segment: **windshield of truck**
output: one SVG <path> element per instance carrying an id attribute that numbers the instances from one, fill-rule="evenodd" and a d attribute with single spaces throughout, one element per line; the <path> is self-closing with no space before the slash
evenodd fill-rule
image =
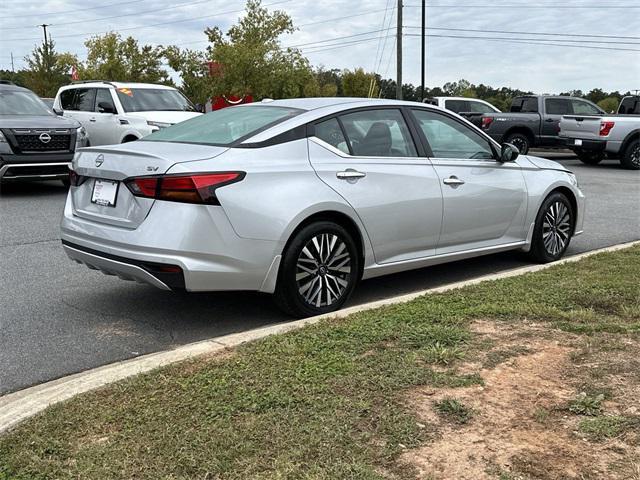
<path id="1" fill-rule="evenodd" d="M 181 111 L 196 112 L 197 110 L 189 100 L 177 90 L 170 89 L 148 88 L 118 88 L 116 91 L 119 99 L 126 113 L 127 112 L 162 111 Z"/>
<path id="2" fill-rule="evenodd" d="M 0 115 L 29 115 L 34 116 L 53 115 L 53 112 L 49 110 L 45 104 L 36 95 L 29 91 L 11 90 L 0 90 Z"/>

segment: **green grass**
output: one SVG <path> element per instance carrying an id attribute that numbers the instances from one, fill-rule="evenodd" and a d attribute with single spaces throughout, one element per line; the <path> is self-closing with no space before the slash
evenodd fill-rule
<path id="1" fill-rule="evenodd" d="M 638 283 L 640 276 L 640 247 L 595 256 L 574 264 L 561 265 L 536 273 L 477 285 L 446 293 L 422 297 L 408 303 L 361 313 L 239 347 L 233 354 L 220 360 L 195 360 L 141 375 L 54 406 L 0 438 L 0 480 L 83 479 L 250 479 L 376 479 L 394 474 L 397 478 L 413 478 L 416 473 L 396 461 L 403 448 L 414 448 L 426 440 L 432 429 L 418 427 L 416 417 L 402 397 L 413 387 L 454 388 L 482 383 L 480 376 L 458 374 L 454 368 L 474 340 L 468 324 L 475 319 L 516 322 L 523 320 L 547 322 L 550 328 L 593 335 L 603 332 L 637 335 L 640 331 Z"/>
<path id="2" fill-rule="evenodd" d="M 592 439 L 600 441 L 607 438 L 611 438 L 619 436 L 632 422 L 628 418 L 617 416 L 601 416 L 587 419 L 581 421 L 578 428 L 584 434 L 588 436 Z"/>
<path id="3" fill-rule="evenodd" d="M 606 396 L 602 393 L 591 395 L 585 392 L 580 392 L 575 399 L 570 402 L 568 407 L 569 411 L 577 415 L 596 416 L 601 412 L 602 404 Z"/>
<path id="4" fill-rule="evenodd" d="M 437 412 L 448 420 L 452 421 L 459 424 L 465 424 L 469 422 L 473 416 L 473 412 L 472 409 L 465 405 L 460 401 L 454 398 L 447 397 L 435 403 L 435 408 Z"/>

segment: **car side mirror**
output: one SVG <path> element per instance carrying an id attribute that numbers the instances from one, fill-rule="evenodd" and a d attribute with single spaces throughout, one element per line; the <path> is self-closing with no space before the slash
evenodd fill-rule
<path id="1" fill-rule="evenodd" d="M 64 112 L 63 111 L 62 109 L 52 108 L 54 109 L 52 109 L 55 114 L 59 116 L 62 116 Z"/>
<path id="2" fill-rule="evenodd" d="M 519 155 L 519 149 L 515 146 L 506 142 L 501 145 L 501 149 L 499 161 L 502 163 L 511 162 L 517 159 Z"/>
<path id="3" fill-rule="evenodd" d="M 105 102 L 99 102 L 98 107 L 98 112 L 101 113 L 106 113 L 115 114 L 116 112 L 115 108 L 112 104 Z"/>

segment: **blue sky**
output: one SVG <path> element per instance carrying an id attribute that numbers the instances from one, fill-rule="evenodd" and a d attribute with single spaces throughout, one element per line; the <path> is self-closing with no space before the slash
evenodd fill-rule
<path id="1" fill-rule="evenodd" d="M 427 2 L 427 25 L 430 35 L 448 35 L 472 37 L 493 37 L 489 40 L 433 37 L 427 38 L 427 86 L 437 86 L 463 78 L 475 83 L 515 87 L 540 93 L 552 93 L 576 89 L 588 90 L 598 87 L 608 90 L 626 90 L 640 88 L 640 51 L 621 51 L 608 49 L 640 50 L 640 34 L 636 21 L 640 16 L 640 0 L 579 0 L 530 2 L 525 0 L 434 0 Z M 69 51 L 85 58 L 84 42 L 91 34 L 113 30 L 136 37 L 141 43 L 160 44 L 176 44 L 195 49 L 207 47 L 204 28 L 216 25 L 225 30 L 238 19 L 244 6 L 244 0 L 103 0 L 99 2 L 82 0 L 0 0 L 0 68 L 10 68 L 10 53 L 14 54 L 16 68 L 25 64 L 23 59 L 42 38 L 42 30 L 37 24 L 46 23 L 59 51 Z M 300 30 L 281 39 L 282 45 L 300 45 L 312 64 L 333 68 L 362 67 L 369 71 L 374 70 L 389 78 L 395 78 L 395 0 L 378 0 L 356 2 L 343 0 L 263 0 L 263 4 L 289 13 Z M 405 35 L 404 40 L 404 82 L 420 83 L 420 37 Z M 420 22 L 420 0 L 405 0 L 404 16 L 405 34 L 418 34 Z M 574 46 L 556 46 L 504 41 L 506 37 L 537 40 Z M 542 36 L 536 33 L 595 35 L 632 38 Z M 527 32 L 518 34 L 482 33 L 468 30 Z"/>

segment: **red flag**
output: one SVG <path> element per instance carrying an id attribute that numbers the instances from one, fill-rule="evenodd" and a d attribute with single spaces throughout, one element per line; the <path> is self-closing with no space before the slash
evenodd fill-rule
<path id="1" fill-rule="evenodd" d="M 75 65 L 73 65 L 71 71 L 71 78 L 74 82 L 75 81 L 79 80 L 78 70 L 77 69 Z"/>

